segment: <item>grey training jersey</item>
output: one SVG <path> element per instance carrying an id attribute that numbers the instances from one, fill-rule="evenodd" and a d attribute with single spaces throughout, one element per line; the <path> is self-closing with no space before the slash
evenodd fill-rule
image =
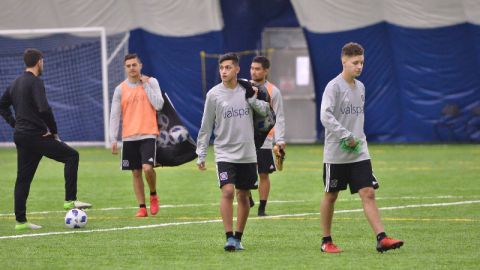
<path id="1" fill-rule="evenodd" d="M 202 121 L 197 140 L 197 148 L 196 152 L 199 157 L 199 161 L 204 161 L 207 153 L 207 150 L 212 130 L 214 134 L 214 149 L 216 162 L 247 163 L 257 163 L 256 151 L 254 142 L 253 119 L 253 109 L 258 113 L 265 116 L 269 107 L 269 103 L 256 99 L 256 95 L 247 101 L 245 97 L 245 89 L 238 84 L 234 89 L 228 89 L 222 82 L 211 89 L 207 94 Z"/>
<path id="2" fill-rule="evenodd" d="M 320 118 L 325 130 L 324 163 L 351 163 L 360 161 L 370 159 L 366 138 L 364 131 L 364 116 L 365 88 L 362 82 L 355 80 L 355 88 L 352 89 L 340 74 L 328 83 L 323 94 L 321 106 Z M 340 142 L 342 138 L 346 138 L 352 135 L 361 140 L 362 144 L 360 153 L 348 153 L 340 149 Z"/>

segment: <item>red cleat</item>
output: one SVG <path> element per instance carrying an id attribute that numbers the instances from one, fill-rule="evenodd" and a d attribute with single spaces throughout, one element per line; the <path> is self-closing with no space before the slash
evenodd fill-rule
<path id="1" fill-rule="evenodd" d="M 150 196 L 150 211 L 152 215 L 156 215 L 158 213 L 159 209 L 159 200 L 158 195 L 153 195 L 155 196 Z"/>
<path id="2" fill-rule="evenodd" d="M 143 207 L 141 209 L 140 207 L 135 216 L 138 217 L 148 217 L 147 209 Z"/>
<path id="3" fill-rule="evenodd" d="M 327 253 L 338 253 L 342 252 L 342 250 L 336 246 L 333 242 L 325 242 L 327 243 L 323 243 L 321 247 L 321 251 Z"/>
<path id="4" fill-rule="evenodd" d="M 399 240 L 391 238 L 387 236 L 382 239 L 383 240 L 377 241 L 377 248 L 376 246 L 377 251 L 382 253 L 391 249 L 401 248 L 400 247 L 405 243 L 401 240 Z"/>

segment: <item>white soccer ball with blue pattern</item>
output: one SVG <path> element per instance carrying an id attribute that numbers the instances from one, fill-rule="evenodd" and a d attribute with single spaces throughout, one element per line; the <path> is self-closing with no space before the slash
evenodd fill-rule
<path id="1" fill-rule="evenodd" d="M 72 209 L 67 212 L 67 213 L 65 217 L 65 226 L 72 229 L 84 227 L 87 223 L 87 215 L 84 210 L 76 209 Z"/>
<path id="2" fill-rule="evenodd" d="M 157 137 L 158 145 L 161 147 L 167 147 L 167 146 L 172 144 L 170 140 L 170 136 L 168 131 L 162 130 L 161 130 L 159 135 Z"/>
<path id="3" fill-rule="evenodd" d="M 175 125 L 169 130 L 169 134 L 170 140 L 172 143 L 177 144 L 183 142 L 187 140 L 189 135 L 188 131 L 184 126 L 180 125 Z"/>

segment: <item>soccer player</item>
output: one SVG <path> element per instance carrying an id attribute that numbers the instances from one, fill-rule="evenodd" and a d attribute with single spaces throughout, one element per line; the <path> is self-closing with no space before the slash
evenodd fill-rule
<path id="1" fill-rule="evenodd" d="M 123 147 L 121 157 L 121 166 L 122 170 L 132 170 L 134 192 L 139 206 L 136 217 L 148 217 L 145 200 L 145 193 L 142 172 L 143 171 L 150 193 L 150 213 L 155 216 L 159 210 L 159 198 L 156 189 L 156 173 L 154 169 L 156 149 L 156 138 L 159 133 L 157 121 L 157 111 L 163 107 L 164 102 L 158 81 L 154 78 L 141 75 L 142 63 L 139 57 L 135 54 L 127 54 L 124 59 L 124 66 L 127 79 L 117 86 L 115 89 L 112 101 L 110 120 L 110 137 L 112 154 L 117 154 L 117 138 L 119 131 L 119 123 L 122 119 L 122 135 Z"/>
<path id="2" fill-rule="evenodd" d="M 257 189 L 258 185 L 257 170 L 257 160 L 254 140 L 253 119 L 253 110 L 261 116 L 266 116 L 269 109 L 269 104 L 256 98 L 257 88 L 245 89 L 237 83 L 237 75 L 240 70 L 238 55 L 231 53 L 227 53 L 219 58 L 219 70 L 222 82 L 214 87 L 207 93 L 202 121 L 198 136 L 196 152 L 198 156 L 197 165 L 200 171 L 206 170 L 205 160 L 207 153 L 207 149 L 212 131 L 214 132 L 214 149 L 219 185 L 221 192 L 220 210 L 227 240 L 224 246 L 225 251 L 244 250 L 241 240 L 249 214 L 249 194 L 251 189 Z M 236 193 L 237 200 L 237 218 L 235 235 L 233 233 L 233 201 Z"/>
<path id="3" fill-rule="evenodd" d="M 323 229 L 323 236 L 321 248 L 322 252 L 331 253 L 338 253 L 342 251 L 334 244 L 331 235 L 331 228 L 334 211 L 334 205 L 340 190 L 345 190 L 349 184 L 351 194 L 358 193 L 361 199 L 366 217 L 376 236 L 377 242 L 376 249 L 381 252 L 397 248 L 403 245 L 403 241 L 394 239 L 387 236 L 381 221 L 379 210 L 376 204 L 374 189 L 378 188 L 378 183 L 373 174 L 364 128 L 364 116 L 365 88 L 362 82 L 356 79 L 361 74 L 364 63 L 364 49 L 358 43 L 348 43 L 342 48 L 341 57 L 343 72 L 328 83 L 323 94 L 321 106 L 321 122 L 325 128 L 324 161 L 324 168 L 323 175 L 325 191 L 321 206 L 321 222 Z"/>
<path id="4" fill-rule="evenodd" d="M 0 113 L 14 130 L 14 140 L 17 151 L 17 176 L 14 193 L 16 225 L 15 230 L 38 229 L 42 228 L 41 226 L 28 222 L 26 216 L 26 204 L 33 178 L 40 161 L 43 156 L 65 164 L 64 170 L 65 186 L 65 201 L 63 206 L 65 210 L 76 208 L 90 208 L 92 204 L 83 202 L 77 200 L 77 176 L 79 160 L 79 153 L 59 139 L 55 118 L 47 100 L 44 83 L 39 77 L 43 71 L 44 61 L 42 52 L 36 49 L 26 49 L 23 56 L 26 67 L 25 72 L 14 80 L 1 97 L 0 102 Z M 15 116 L 11 112 L 10 106 L 14 106 Z"/>
<path id="5" fill-rule="evenodd" d="M 277 87 L 267 80 L 270 66 L 270 62 L 265 56 L 257 56 L 252 61 L 250 69 L 251 78 L 255 84 L 266 88 L 268 93 L 270 96 L 273 109 L 276 115 L 276 122 L 274 127 L 268 135 L 261 149 L 257 150 L 257 156 L 258 172 L 260 179 L 259 187 L 258 188 L 259 192 L 260 204 L 258 208 L 258 216 L 267 216 L 265 211 L 270 189 L 270 181 L 269 174 L 273 173 L 276 169 L 272 153 L 272 146 L 275 141 L 276 147 L 275 146 L 276 151 L 280 151 L 280 149 L 284 149 L 286 145 L 284 140 L 285 128 L 285 123 L 282 97 L 280 91 Z"/>

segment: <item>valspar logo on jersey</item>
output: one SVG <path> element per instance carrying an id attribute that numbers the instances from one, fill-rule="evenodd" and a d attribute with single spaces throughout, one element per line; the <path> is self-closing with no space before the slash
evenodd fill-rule
<path id="1" fill-rule="evenodd" d="M 250 114 L 250 109 L 249 107 L 237 109 L 234 109 L 232 106 L 231 108 L 227 108 L 224 112 L 224 119 L 237 117 L 241 118 Z"/>
<path id="2" fill-rule="evenodd" d="M 353 106 L 353 104 L 349 104 L 348 106 L 340 108 L 340 112 L 343 114 L 355 114 L 357 116 L 364 113 L 364 107 L 362 106 Z"/>

